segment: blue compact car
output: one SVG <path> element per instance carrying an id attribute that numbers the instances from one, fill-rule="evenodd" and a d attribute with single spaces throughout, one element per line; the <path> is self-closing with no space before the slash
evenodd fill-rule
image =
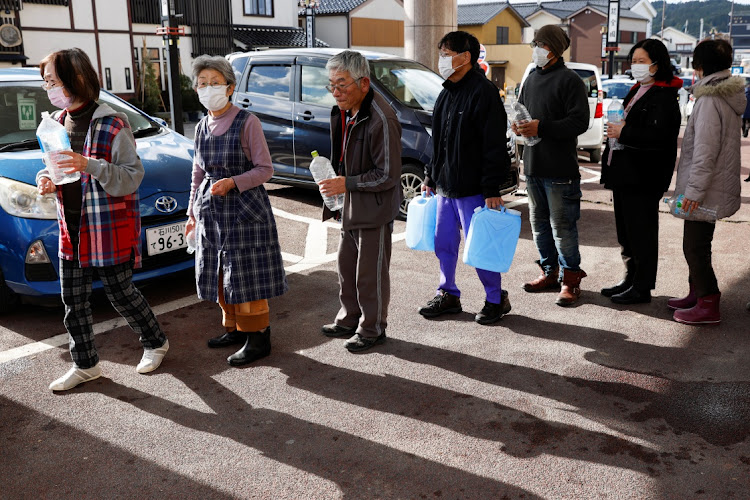
<path id="1" fill-rule="evenodd" d="M 30 68 L 0 69 L 0 314 L 10 311 L 20 298 L 30 301 L 60 297 L 58 245 L 58 224 L 56 218 L 56 200 L 54 195 L 38 196 L 35 180 L 37 172 L 43 168 L 42 153 L 35 136 L 42 111 L 56 111 L 47 98 L 38 69 Z M 142 267 L 134 272 L 134 282 L 165 276 L 194 267 L 194 257 L 185 251 L 184 228 L 189 195 L 194 142 L 174 132 L 141 111 L 103 89 L 100 94 L 100 101 L 127 115 L 137 143 L 137 150 L 145 169 L 145 177 L 139 189 L 142 230 Z M 95 281 L 94 288 L 100 288 L 101 284 Z"/>

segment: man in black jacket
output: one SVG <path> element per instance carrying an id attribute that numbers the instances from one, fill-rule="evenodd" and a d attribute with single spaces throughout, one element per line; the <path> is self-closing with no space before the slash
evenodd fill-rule
<path id="1" fill-rule="evenodd" d="M 433 159 L 425 169 L 426 177 L 421 191 L 431 193 L 437 190 L 438 200 L 435 251 L 440 263 L 441 276 L 437 295 L 418 311 L 427 318 L 443 314 L 461 312 L 460 293 L 455 281 L 461 227 L 467 234 L 474 209 L 486 205 L 490 208 L 496 208 L 504 204 L 499 192 L 502 181 L 507 175 L 511 163 L 505 147 L 507 117 L 497 89 L 476 66 L 480 48 L 478 40 L 471 34 L 461 31 L 447 33 L 439 43 L 440 56 L 439 69 L 445 79 L 444 89 L 438 97 L 433 114 Z M 477 273 L 485 289 L 486 297 L 485 305 L 474 319 L 481 324 L 495 323 L 511 310 L 511 306 L 506 291 L 501 290 L 501 273 L 477 269 Z"/>
<path id="2" fill-rule="evenodd" d="M 580 295 L 580 280 L 587 275 L 580 268 L 577 222 L 580 216 L 580 176 L 577 158 L 577 137 L 588 129 L 589 107 L 585 85 L 575 72 L 565 67 L 562 54 L 570 46 L 570 40 L 561 28 L 554 25 L 545 25 L 536 33 L 533 43 L 533 58 L 537 68 L 526 77 L 519 99 L 527 108 L 533 120 L 523 124 L 513 124 L 513 130 L 525 137 L 539 136 L 542 142 L 524 148 L 524 170 L 528 192 L 530 221 L 535 243 L 540 256 L 538 263 L 543 273 L 536 279 L 522 286 L 529 293 L 559 288 L 559 267 L 563 266 L 562 289 L 556 301 L 558 305 L 567 306 L 576 302 Z"/>

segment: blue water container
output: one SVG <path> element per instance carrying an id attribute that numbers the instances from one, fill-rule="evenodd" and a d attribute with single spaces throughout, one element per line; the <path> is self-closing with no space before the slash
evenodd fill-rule
<path id="1" fill-rule="evenodd" d="M 521 222 L 521 216 L 520 212 L 502 207 L 498 211 L 485 207 L 477 207 L 472 217 L 464 250 L 463 262 L 477 268 L 490 271 L 504 273 L 508 271 L 513 259 L 520 234 Z"/>
<path id="2" fill-rule="evenodd" d="M 406 244 L 410 249 L 434 252 L 435 246 L 435 234 L 437 210 L 437 200 L 435 196 L 429 196 L 425 197 L 423 193 L 411 200 L 407 208 L 406 235 Z"/>

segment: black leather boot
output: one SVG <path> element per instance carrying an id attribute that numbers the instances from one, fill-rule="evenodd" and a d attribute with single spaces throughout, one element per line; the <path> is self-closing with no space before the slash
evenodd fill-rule
<path id="1" fill-rule="evenodd" d="M 271 351 L 270 334 L 270 326 L 264 330 L 256 332 L 250 332 L 246 333 L 247 339 L 243 348 L 227 358 L 228 363 L 232 366 L 239 366 L 247 364 L 269 355 Z"/>

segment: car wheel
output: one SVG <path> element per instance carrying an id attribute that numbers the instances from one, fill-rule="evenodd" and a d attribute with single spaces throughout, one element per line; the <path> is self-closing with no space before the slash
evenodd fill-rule
<path id="1" fill-rule="evenodd" d="M 424 178 L 424 172 L 423 167 L 415 164 L 406 164 L 402 166 L 401 181 L 401 185 L 403 194 L 403 198 L 400 209 L 400 217 L 403 221 L 406 218 L 407 208 L 410 201 L 421 193 L 421 188 Z"/>
<path id="2" fill-rule="evenodd" d="M 589 151 L 590 155 L 590 161 L 593 163 L 599 163 L 601 160 L 601 149 L 593 149 Z"/>
<path id="3" fill-rule="evenodd" d="M 3 277 L 2 272 L 0 272 L 0 315 L 5 314 L 13 310 L 15 306 L 18 302 L 18 295 L 13 292 L 7 285 Z"/>

